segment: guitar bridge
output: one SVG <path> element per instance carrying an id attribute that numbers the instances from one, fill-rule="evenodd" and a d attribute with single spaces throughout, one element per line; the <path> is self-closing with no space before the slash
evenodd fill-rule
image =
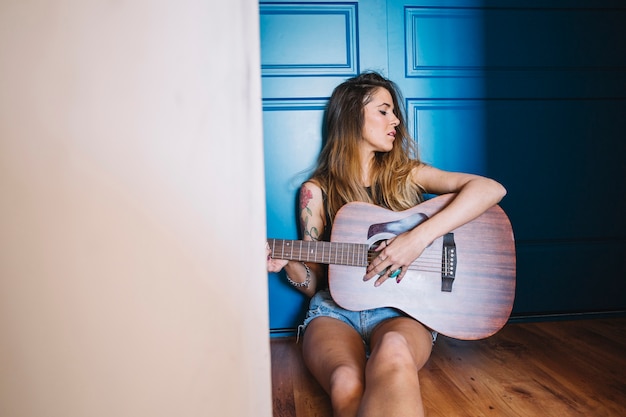
<path id="1" fill-rule="evenodd" d="M 457 262 L 456 246 L 454 240 L 454 233 L 449 233 L 443 236 L 442 261 L 442 281 L 441 292 L 451 292 L 453 283 L 455 278 Z"/>

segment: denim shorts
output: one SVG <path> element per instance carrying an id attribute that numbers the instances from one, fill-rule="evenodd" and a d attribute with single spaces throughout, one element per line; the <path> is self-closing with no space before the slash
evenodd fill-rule
<path id="1" fill-rule="evenodd" d="M 337 305 L 331 297 L 329 290 L 321 290 L 316 293 L 310 301 L 309 308 L 303 324 L 298 329 L 298 335 L 305 330 L 309 323 L 314 319 L 318 317 L 329 317 L 337 319 L 346 323 L 356 330 L 360 335 L 365 345 L 369 346 L 370 339 L 372 332 L 377 325 L 388 319 L 399 317 L 409 317 L 404 313 L 397 309 L 389 307 L 384 307 L 360 311 L 355 311 L 347 310 Z M 436 340 L 437 333 L 431 330 L 433 342 Z"/>

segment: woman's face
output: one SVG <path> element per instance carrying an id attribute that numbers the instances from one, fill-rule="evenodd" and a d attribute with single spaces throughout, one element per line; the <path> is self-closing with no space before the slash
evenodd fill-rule
<path id="1" fill-rule="evenodd" d="M 362 145 L 366 147 L 368 151 L 379 152 L 388 152 L 393 148 L 396 132 L 396 127 L 400 121 L 395 115 L 392 97 L 388 90 L 381 87 L 374 91 L 364 109 L 364 122 L 362 130 Z"/>

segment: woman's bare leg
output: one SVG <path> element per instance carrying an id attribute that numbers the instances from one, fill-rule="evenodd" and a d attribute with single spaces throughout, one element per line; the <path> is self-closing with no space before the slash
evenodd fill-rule
<path id="1" fill-rule="evenodd" d="M 415 320 L 403 317 L 388 320 L 379 325 L 372 334 L 372 352 L 366 366 L 366 385 L 358 417 L 420 417 L 424 416 L 418 372 L 428 360 L 432 349 L 432 336 L 429 330 Z"/>
<path id="2" fill-rule="evenodd" d="M 364 344 L 359 334 L 351 327 L 342 321 L 328 317 L 318 317 L 310 322 L 306 329 L 303 340 L 303 355 L 305 363 L 313 375 L 330 396 L 333 409 L 333 417 L 356 417 L 362 398 L 365 387 L 365 371 L 366 357 Z M 387 417 L 393 415 L 387 413 Z"/>

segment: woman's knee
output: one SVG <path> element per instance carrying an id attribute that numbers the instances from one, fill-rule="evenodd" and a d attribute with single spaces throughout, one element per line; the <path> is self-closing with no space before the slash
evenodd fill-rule
<path id="1" fill-rule="evenodd" d="M 402 333 L 395 331 L 389 331 L 382 335 L 373 348 L 370 360 L 374 362 L 380 361 L 390 367 L 397 366 L 401 368 L 405 368 L 408 366 L 416 366 L 414 355 L 408 340 Z"/>
<path id="2" fill-rule="evenodd" d="M 404 368 L 413 366 L 418 370 L 423 366 L 428 359 L 430 355 L 432 347 L 432 337 L 429 331 L 418 324 L 419 327 L 408 328 L 400 326 L 395 327 L 389 326 L 378 334 L 374 345 L 372 351 L 371 359 L 375 362 L 381 361 L 389 366 L 396 366 Z"/>
<path id="3" fill-rule="evenodd" d="M 355 401 L 359 402 L 364 393 L 365 385 L 364 378 L 365 378 L 363 370 L 353 366 L 347 365 L 339 365 L 332 371 L 330 379 L 330 395 L 334 403 L 343 403 L 347 404 Z"/>

